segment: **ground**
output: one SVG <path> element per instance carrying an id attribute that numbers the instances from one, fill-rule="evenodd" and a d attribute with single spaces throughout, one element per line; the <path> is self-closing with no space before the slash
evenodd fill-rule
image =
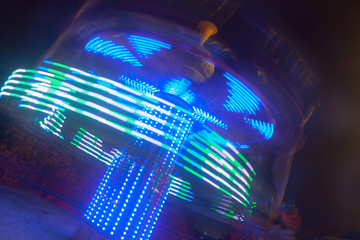
<path id="1" fill-rule="evenodd" d="M 30 240 L 34 239 L 39 240 L 47 240 L 51 239 L 56 240 L 66 240 L 70 239 L 77 226 L 80 222 L 81 218 L 73 213 L 39 196 L 34 194 L 27 190 L 2 186 L 0 186 L 0 240 Z"/>

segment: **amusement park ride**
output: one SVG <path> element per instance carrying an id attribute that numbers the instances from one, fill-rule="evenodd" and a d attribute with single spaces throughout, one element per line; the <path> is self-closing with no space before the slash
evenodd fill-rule
<path id="1" fill-rule="evenodd" d="M 13 116 L 44 136 L 56 139 L 59 144 L 67 149 L 88 154 L 88 161 L 99 161 L 109 166 L 88 207 L 74 239 L 87 239 L 91 236 L 101 239 L 149 239 L 166 202 L 176 197 L 183 200 L 192 210 L 209 218 L 223 219 L 224 224 L 234 225 L 243 223 L 271 221 L 277 217 L 289 174 L 292 158 L 302 134 L 303 127 L 314 109 L 311 94 L 317 81 L 316 76 L 299 49 L 294 46 L 285 34 L 272 25 L 262 26 L 244 16 L 238 27 L 233 25 L 234 39 L 239 38 L 239 32 L 246 41 L 239 41 L 233 51 L 221 37 L 221 21 L 204 12 L 187 20 L 179 20 L 175 7 L 167 13 L 157 13 L 154 7 L 147 10 L 137 2 L 122 4 L 117 1 L 89 1 L 79 11 L 71 25 L 42 57 L 33 69 L 15 69 L 1 88 L 0 101 Z M 166 6 L 165 1 L 155 1 L 155 5 Z"/>

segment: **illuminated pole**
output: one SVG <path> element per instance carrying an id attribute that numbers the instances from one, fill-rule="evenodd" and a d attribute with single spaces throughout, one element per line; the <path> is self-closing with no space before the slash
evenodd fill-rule
<path id="1" fill-rule="evenodd" d="M 169 126 L 164 125 L 152 120 L 148 117 L 141 117 L 139 121 L 165 132 L 173 139 L 167 138 L 161 139 L 157 134 L 142 127 L 136 126 L 134 130 L 151 138 L 161 140 L 172 149 L 167 150 L 142 139 L 131 139 L 127 144 L 122 154 L 111 163 L 98 189 L 85 214 L 85 221 L 102 232 L 106 235 L 119 239 L 149 239 L 160 214 L 167 197 L 171 174 L 175 164 L 173 162 L 177 157 L 177 153 L 189 132 L 192 124 L 192 117 L 184 113 L 169 106 L 163 105 L 162 109 L 175 115 Z M 168 121 L 168 115 L 161 112 L 155 109 L 145 108 L 144 112 L 161 119 Z"/>

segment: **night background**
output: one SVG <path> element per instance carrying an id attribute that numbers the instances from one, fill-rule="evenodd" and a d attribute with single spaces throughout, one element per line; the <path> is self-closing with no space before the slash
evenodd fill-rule
<path id="1" fill-rule="evenodd" d="M 340 237 L 352 230 L 360 230 L 360 139 L 360 19 L 360 1 L 315 0 L 291 1 L 280 0 L 268 1 L 256 0 L 251 3 L 244 1 L 244 6 L 254 11 L 267 12 L 272 20 L 287 28 L 309 53 L 319 74 L 322 83 L 318 93 L 323 102 L 305 127 L 306 143 L 295 156 L 289 181 L 284 200 L 288 203 L 296 203 L 305 229 L 321 234 Z M 55 41 L 59 35 L 69 24 L 83 1 L 48 1 L 40 0 L 32 1 L 15 1 L 2 2 L 0 6 L 0 83 L 4 82 L 9 74 L 16 68 L 31 68 L 40 57 Z M 73 166 L 65 159 L 64 155 L 54 157 L 48 152 L 55 153 L 62 151 L 47 142 L 39 144 L 35 141 L 33 146 L 26 145 L 35 151 L 32 161 L 39 157 L 43 159 L 54 158 L 44 166 L 49 170 L 60 169 L 57 174 L 71 178 L 71 172 L 84 171 L 88 166 L 84 164 Z M 9 137 L 8 127 L 14 124 L 1 112 L 0 117 L 0 144 L 17 144 L 6 142 Z M 29 139 L 19 130 L 15 135 L 21 135 L 23 139 Z M 52 149 L 43 150 L 48 147 Z"/>

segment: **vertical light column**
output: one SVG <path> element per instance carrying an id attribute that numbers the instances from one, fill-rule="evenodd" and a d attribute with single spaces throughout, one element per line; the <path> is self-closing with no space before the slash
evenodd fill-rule
<path id="1" fill-rule="evenodd" d="M 150 137 L 167 145 L 170 149 L 166 149 L 139 138 L 130 138 L 120 156 L 112 161 L 85 215 L 85 220 L 104 235 L 118 239 L 149 239 L 165 204 L 171 179 L 170 175 L 174 167 L 174 161 L 178 156 L 178 151 L 189 133 L 192 125 L 192 116 L 191 116 L 176 108 L 168 105 L 160 105 L 159 109 L 147 107 L 143 110 L 146 114 L 140 117 L 137 121 L 144 124 L 138 124 L 133 130 L 143 135 Z M 144 125 L 150 126 L 163 132 L 161 135 L 156 132 L 144 127 Z M 155 121 L 153 117 L 164 120 L 163 122 Z"/>
<path id="2" fill-rule="evenodd" d="M 144 196 L 149 193 L 150 188 L 149 187 L 153 181 L 153 171 L 148 171 L 145 167 L 133 162 L 128 161 L 122 154 L 119 158 L 113 160 L 102 180 L 101 183 L 84 216 L 86 221 L 106 235 L 117 238 L 126 236 L 130 234 L 130 229 L 138 215 L 138 211 L 142 209 Z"/>

